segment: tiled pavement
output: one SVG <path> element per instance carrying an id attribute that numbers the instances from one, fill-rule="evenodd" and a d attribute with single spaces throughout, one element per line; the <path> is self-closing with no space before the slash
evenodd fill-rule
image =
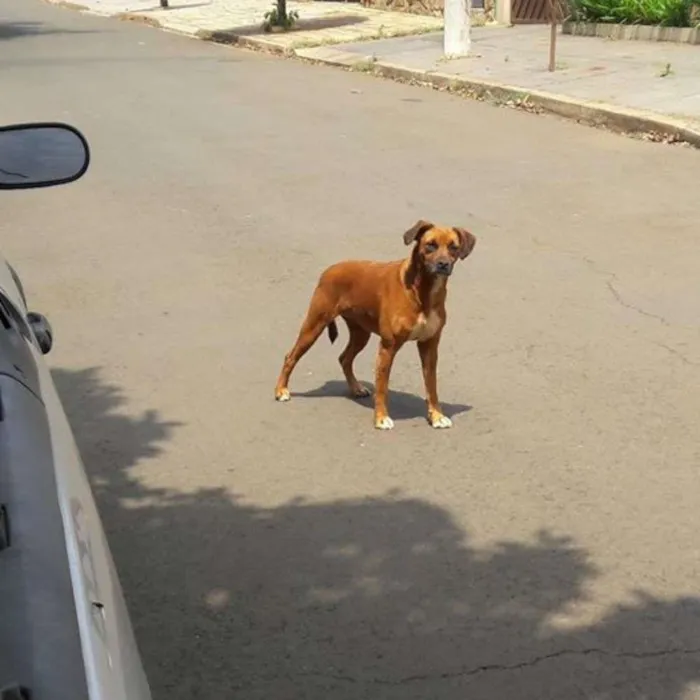
<path id="1" fill-rule="evenodd" d="M 168 9 L 162 9 L 157 0 L 75 0 L 90 12 L 105 15 L 135 14 L 156 22 L 165 29 L 191 35 L 201 35 L 210 32 L 222 32 L 260 40 L 283 49 L 288 49 L 337 43 L 348 43 L 380 38 L 419 34 L 441 30 L 442 18 L 368 9 L 355 2 L 338 2 L 330 1 L 308 2 L 288 1 L 288 11 L 298 11 L 299 19 L 294 31 L 281 34 L 264 33 L 261 27 L 265 14 L 273 5 L 273 0 L 170 0 Z"/>

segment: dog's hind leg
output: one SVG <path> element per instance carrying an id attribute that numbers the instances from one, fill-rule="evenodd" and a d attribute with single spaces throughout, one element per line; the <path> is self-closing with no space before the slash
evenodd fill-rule
<path id="1" fill-rule="evenodd" d="M 346 347 L 339 357 L 339 361 L 347 381 L 350 393 L 354 398 L 361 398 L 369 396 L 371 393 L 368 389 L 359 383 L 353 371 L 353 363 L 356 357 L 366 346 L 370 338 L 370 333 L 354 322 L 345 318 L 349 332 L 349 339 Z"/>
<path id="2" fill-rule="evenodd" d="M 297 363 L 317 340 L 325 328 L 332 324 L 335 314 L 330 311 L 327 297 L 322 289 L 318 288 L 313 296 L 305 319 L 302 325 L 295 343 L 293 347 L 285 357 L 282 369 L 275 388 L 275 398 L 279 401 L 288 401 L 290 397 L 288 386 L 289 378 Z"/>

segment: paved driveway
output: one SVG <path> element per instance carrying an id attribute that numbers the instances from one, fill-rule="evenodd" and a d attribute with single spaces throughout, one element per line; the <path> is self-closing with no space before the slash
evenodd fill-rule
<path id="1" fill-rule="evenodd" d="M 56 327 L 55 376 L 72 419 L 100 505 L 157 700 L 338 700 L 619 699 L 700 697 L 699 335 L 698 154 L 370 78 L 237 51 L 39 4 L 0 0 L 2 120 L 63 119 L 82 127 L 93 145 L 94 165 L 86 180 L 61 190 L 4 194 L 0 227 L 3 249 L 24 275 L 33 306 L 48 313 Z M 417 353 L 406 347 L 392 376 L 394 432 L 373 431 L 370 407 L 344 398 L 336 348 L 323 338 L 297 369 L 288 406 L 273 402 L 274 381 L 320 269 L 341 257 L 401 257 L 403 230 L 421 216 L 471 228 L 479 238 L 477 249 L 450 281 L 449 323 L 441 349 L 440 392 L 456 424 L 451 431 L 432 431 L 424 421 Z M 359 376 L 371 380 L 374 343 L 359 363 Z"/>

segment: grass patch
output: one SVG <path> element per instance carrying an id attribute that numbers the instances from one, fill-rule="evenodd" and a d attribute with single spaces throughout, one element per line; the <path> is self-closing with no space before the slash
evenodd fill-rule
<path id="1" fill-rule="evenodd" d="M 570 7 L 573 20 L 580 22 L 662 26 L 671 27 L 692 27 L 700 25 L 700 0 L 570 0 Z"/>

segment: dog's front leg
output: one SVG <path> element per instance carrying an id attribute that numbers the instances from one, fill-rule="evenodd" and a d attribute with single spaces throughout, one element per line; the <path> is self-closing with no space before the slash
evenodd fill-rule
<path id="1" fill-rule="evenodd" d="M 388 414 L 387 405 L 387 398 L 390 373 L 393 362 L 400 345 L 394 341 L 390 341 L 380 340 L 376 363 L 375 380 L 375 428 L 383 430 L 388 430 L 394 428 L 394 423 Z"/>
<path id="2" fill-rule="evenodd" d="M 452 426 L 452 421 L 442 413 L 439 403 L 437 389 L 437 372 L 438 350 L 440 338 L 440 333 L 426 341 L 417 343 L 422 366 L 428 410 L 428 420 L 432 427 L 437 428 L 448 428 Z"/>

